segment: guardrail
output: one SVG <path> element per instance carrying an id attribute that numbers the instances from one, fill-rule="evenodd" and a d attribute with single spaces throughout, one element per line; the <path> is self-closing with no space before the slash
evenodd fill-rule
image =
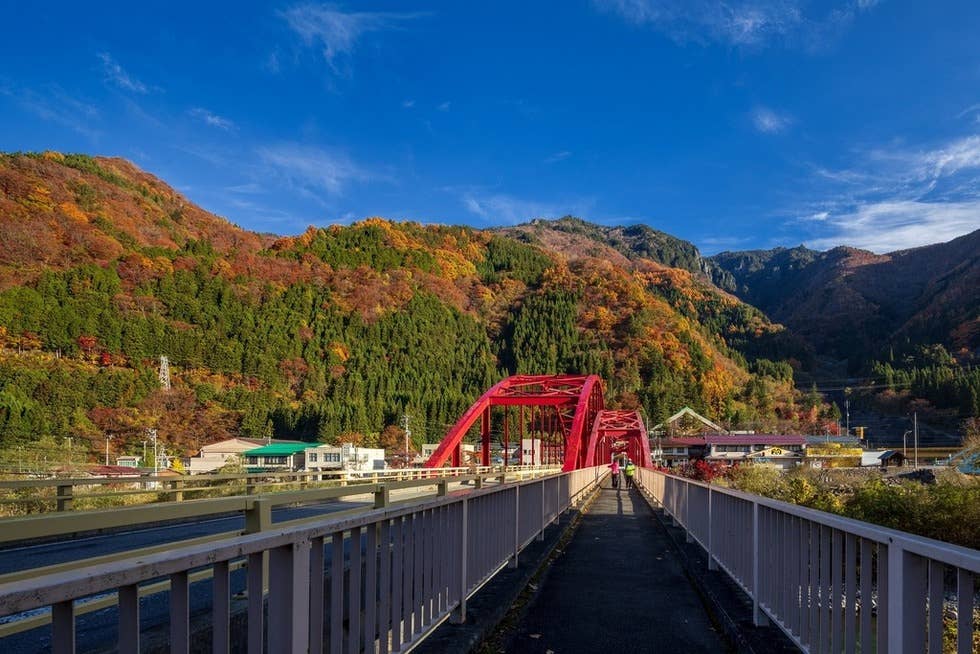
<path id="1" fill-rule="evenodd" d="M 170 521 L 208 518 L 232 513 L 245 512 L 246 531 L 258 531 L 271 525 L 271 509 L 282 506 L 307 504 L 373 494 L 375 508 L 387 506 L 393 492 L 433 486 L 439 495 L 446 494 L 449 482 L 471 483 L 480 488 L 487 480 L 516 481 L 547 473 L 540 469 L 509 469 L 505 472 L 448 476 L 444 473 L 470 469 L 442 469 L 443 475 L 426 475 L 413 480 L 382 483 L 364 482 L 302 490 L 282 491 L 265 494 L 251 494 L 207 499 L 154 503 L 152 512 L 148 512 L 145 505 L 86 511 L 66 511 L 0 519 L 0 544 L 124 528 L 130 528 Z"/>
<path id="2" fill-rule="evenodd" d="M 14 510 L 26 508 L 31 513 L 76 510 L 76 501 L 109 502 L 127 497 L 144 496 L 148 503 L 167 501 L 180 501 L 200 495 L 229 494 L 252 494 L 284 487 L 312 488 L 326 486 L 343 486 L 349 484 L 431 479 L 464 475 L 483 475 L 501 472 L 516 474 L 528 472 L 542 473 L 556 471 L 558 466 L 491 466 L 395 469 L 379 471 L 310 471 L 188 475 L 177 478 L 170 476 L 139 476 L 29 479 L 0 481 L 0 507 L 9 506 Z M 113 487 L 110 491 L 78 493 L 77 489 L 107 487 Z"/>
<path id="3" fill-rule="evenodd" d="M 752 598 L 756 625 L 771 619 L 805 652 L 887 652 L 891 654 L 943 652 L 943 639 L 955 640 L 957 654 L 974 653 L 974 621 L 977 608 L 976 575 L 980 574 L 980 551 L 962 547 L 791 504 L 665 474 L 641 468 L 637 481 L 687 533 L 688 542 L 695 541 L 707 551 L 709 569 L 723 568 Z"/>
<path id="4" fill-rule="evenodd" d="M 400 652 L 411 648 L 442 621 L 454 613 L 457 620 L 465 620 L 467 599 L 505 565 L 516 565 L 521 550 L 535 538 L 543 538 L 545 528 L 592 490 L 607 471 L 595 467 L 518 483 L 473 490 L 465 495 L 441 497 L 410 505 L 372 510 L 353 517 L 333 518 L 164 551 L 0 584 L 0 617 L 49 607 L 52 618 L 52 652 L 61 654 L 75 651 L 76 602 L 112 592 L 118 596 L 118 652 L 134 653 L 140 650 L 140 591 L 147 584 L 169 582 L 169 638 L 171 651 L 188 651 L 191 638 L 189 588 L 204 570 L 212 576 L 211 643 L 214 652 L 229 652 L 233 648 L 230 601 L 233 592 L 230 569 L 245 562 L 248 604 L 245 628 L 233 633 L 246 637 L 248 652 L 274 651 L 279 652 Z M 324 570 L 326 547 L 329 551 L 329 571 Z M 263 575 L 268 577 L 268 593 L 263 593 Z"/>

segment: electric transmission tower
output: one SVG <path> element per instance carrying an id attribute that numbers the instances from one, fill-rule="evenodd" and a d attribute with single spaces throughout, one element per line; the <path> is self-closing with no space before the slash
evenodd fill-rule
<path id="1" fill-rule="evenodd" d="M 170 390 L 171 386 L 170 373 L 168 357 L 165 355 L 160 355 L 159 376 L 159 381 L 162 389 L 166 390 Z"/>

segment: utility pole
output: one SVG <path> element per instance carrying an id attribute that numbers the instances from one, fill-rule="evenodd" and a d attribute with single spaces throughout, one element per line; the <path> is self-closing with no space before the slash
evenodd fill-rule
<path id="1" fill-rule="evenodd" d="M 106 439 L 105 463 L 107 467 L 109 464 L 109 446 L 110 440 L 112 440 L 114 436 L 106 434 Z"/>
<path id="2" fill-rule="evenodd" d="M 158 470 L 158 460 L 159 462 L 157 451 L 157 429 L 149 429 L 149 434 L 151 438 L 153 445 L 153 457 L 154 477 L 156 477 Z"/>
<path id="3" fill-rule="evenodd" d="M 849 431 L 849 400 L 845 398 L 845 436 L 849 436 L 850 432 Z"/>
<path id="4" fill-rule="evenodd" d="M 411 416 L 407 414 L 403 414 L 402 419 L 402 425 L 405 435 L 405 447 L 406 467 L 408 467 L 409 457 L 409 442 L 411 435 L 411 431 L 409 427 L 409 421 Z"/>
<path id="5" fill-rule="evenodd" d="M 914 440 L 914 469 L 918 470 L 918 440 L 917 417 L 917 412 L 914 412 L 913 414 L 914 424 L 913 422 Z"/>

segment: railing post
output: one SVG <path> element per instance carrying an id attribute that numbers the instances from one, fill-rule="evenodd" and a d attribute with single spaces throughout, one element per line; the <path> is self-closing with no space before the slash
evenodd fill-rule
<path id="1" fill-rule="evenodd" d="M 759 504 L 753 501 L 752 506 L 752 589 L 753 611 L 753 624 L 756 626 L 767 626 L 768 620 L 760 605 L 760 578 L 762 549 L 760 545 L 760 527 Z"/>
<path id="2" fill-rule="evenodd" d="M 545 483 L 543 479 L 539 481 L 541 498 L 540 515 L 539 521 L 540 527 L 537 537 L 537 541 L 544 541 L 545 537 L 544 533 L 546 524 L 545 523 L 546 513 L 545 490 Z"/>
<path id="3" fill-rule="evenodd" d="M 467 594 L 468 586 L 467 582 L 468 534 L 468 499 L 464 498 L 462 501 L 461 512 L 461 536 L 460 540 L 459 583 L 460 583 L 459 592 L 460 601 L 458 606 L 453 613 L 453 623 L 462 624 L 466 622 Z"/>
<path id="4" fill-rule="evenodd" d="M 182 492 L 183 480 L 175 480 L 168 483 L 169 490 L 171 490 L 172 500 L 173 501 L 179 502 L 183 500 L 183 490 Z"/>
<path id="5" fill-rule="evenodd" d="M 270 553 L 271 584 L 268 605 L 269 622 L 268 631 L 270 645 L 275 644 L 276 651 L 289 652 L 307 652 L 309 635 L 310 551 L 310 541 L 304 540 L 273 549 Z M 352 633 L 352 639 L 357 637 Z"/>
<path id="6" fill-rule="evenodd" d="M 484 478 L 482 475 L 478 476 L 477 476 L 474 482 L 474 488 L 477 489 L 482 489 L 484 484 Z"/>
<path id="7" fill-rule="evenodd" d="M 269 528 L 272 524 L 271 517 L 271 503 L 267 498 L 259 497 L 254 500 L 251 507 L 246 510 L 245 523 L 245 533 L 255 533 L 263 531 Z"/>
<path id="8" fill-rule="evenodd" d="M 67 485 L 57 485 L 57 503 L 56 507 L 58 512 L 69 511 L 72 509 L 73 491 L 73 486 L 69 484 Z"/>
<path id="9" fill-rule="evenodd" d="M 381 508 L 386 508 L 390 502 L 390 491 L 389 487 L 385 485 L 381 485 L 374 491 L 374 508 L 378 509 Z"/>
<path id="10" fill-rule="evenodd" d="M 905 550 L 890 537 L 888 545 L 888 593 L 887 604 L 888 620 L 887 651 L 891 654 L 900 654 L 925 651 L 925 629 L 926 625 L 924 607 L 926 591 L 926 568 L 925 559 Z"/>
<path id="11" fill-rule="evenodd" d="M 518 566 L 520 543 L 520 484 L 516 484 L 514 488 L 515 502 L 514 500 L 513 537 L 513 555 L 509 564 L 509 568 L 517 568 Z"/>
<path id="12" fill-rule="evenodd" d="M 694 541 L 693 530 L 693 526 L 691 518 L 691 510 L 689 497 L 692 484 L 689 480 L 684 486 L 684 492 L 683 507 L 685 526 L 684 524 L 685 534 L 685 543 L 691 543 Z"/>
<path id="13" fill-rule="evenodd" d="M 75 616 L 73 599 L 56 603 L 52 607 L 52 654 L 74 654 L 76 643 Z"/>
<path id="14" fill-rule="evenodd" d="M 708 570 L 717 570 L 718 566 L 717 561 L 714 556 L 714 539 L 713 516 L 713 494 L 710 485 L 708 488 L 708 525 L 707 544 L 708 566 Z"/>
<path id="15" fill-rule="evenodd" d="M 437 497 L 444 497 L 448 495 L 448 483 L 449 483 L 447 479 L 440 479 L 437 484 Z"/>

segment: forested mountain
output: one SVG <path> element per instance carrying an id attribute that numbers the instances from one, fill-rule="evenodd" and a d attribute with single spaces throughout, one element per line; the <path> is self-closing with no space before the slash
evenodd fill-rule
<path id="1" fill-rule="evenodd" d="M 587 257 L 603 258 L 623 267 L 632 267 L 631 262 L 649 260 L 670 267 L 682 269 L 695 274 L 702 272 L 704 265 L 701 255 L 693 244 L 641 224 L 609 227 L 592 224 L 571 216 L 567 216 L 556 220 L 538 219 L 522 225 L 496 230 L 501 233 L 559 252 L 571 259 Z"/>
<path id="2" fill-rule="evenodd" d="M 923 344 L 940 344 L 959 357 L 969 360 L 980 347 L 980 230 L 949 242 L 881 255 L 842 246 L 823 253 L 801 248 L 745 252 L 725 252 L 710 258 L 708 268 L 716 284 L 755 306 L 808 341 L 819 351 L 852 361 L 852 370 L 872 360 L 904 355 Z"/>
<path id="3" fill-rule="evenodd" d="M 31 447 L 41 440 L 57 443 L 70 436 L 98 452 L 106 435 L 115 437 L 113 451 L 134 451 L 150 427 L 181 454 L 230 434 L 336 441 L 339 437 L 376 442 L 384 429 L 409 413 L 416 441 L 436 441 L 469 404 L 495 381 L 510 373 L 597 372 L 607 380 L 606 396 L 614 406 L 642 407 L 654 422 L 687 404 L 717 420 L 763 428 L 816 429 L 829 407 L 794 397 L 791 360 L 798 346 L 759 311 L 716 288 L 699 273 L 700 259 L 694 247 L 648 228 L 603 228 L 570 219 L 497 232 L 370 219 L 345 227 L 311 228 L 299 236 L 277 238 L 250 233 L 197 207 L 161 181 L 122 160 L 46 153 L 0 156 L 0 449 Z M 555 246 L 549 234 L 586 237 L 597 250 L 577 252 Z M 169 357 L 173 388 L 162 392 L 155 373 L 160 354 Z M 628 265 L 605 256 L 611 247 Z"/>

